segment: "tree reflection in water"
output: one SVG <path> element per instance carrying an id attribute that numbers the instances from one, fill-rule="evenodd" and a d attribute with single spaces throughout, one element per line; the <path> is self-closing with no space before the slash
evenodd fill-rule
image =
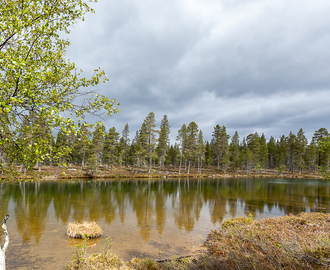
<path id="1" fill-rule="evenodd" d="M 70 219 L 77 220 L 85 219 L 98 221 L 103 220 L 108 226 L 118 217 L 123 225 L 128 211 L 130 220 L 134 214 L 136 224 L 144 241 L 148 241 L 153 227 L 162 236 L 165 226 L 169 219 L 174 220 L 174 225 L 179 229 L 188 232 L 193 230 L 202 213 L 209 216 L 209 220 L 214 224 L 219 224 L 226 218 L 237 216 L 238 211 L 246 215 L 271 214 L 275 210 L 282 215 L 307 211 L 318 211 L 329 212 L 330 187 L 328 183 L 316 180 L 278 179 L 181 179 L 179 180 L 171 180 L 117 181 L 113 180 L 105 181 L 77 181 L 59 182 L 55 181 L 45 182 L 21 183 L 17 184 L 9 183 L 2 183 L 0 189 L 0 213 L 3 217 L 10 209 L 14 209 L 17 229 L 24 242 L 30 242 L 33 237 L 37 245 L 41 236 L 45 231 L 48 220 L 49 211 L 53 211 L 57 221 L 65 225 Z"/>

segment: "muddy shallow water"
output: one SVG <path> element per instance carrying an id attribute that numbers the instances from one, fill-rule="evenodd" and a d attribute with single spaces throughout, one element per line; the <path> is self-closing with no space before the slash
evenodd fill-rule
<path id="1" fill-rule="evenodd" d="M 105 237 L 110 237 L 114 241 L 112 251 L 121 258 L 128 260 L 134 257 L 143 257 L 164 258 L 187 255 L 198 249 L 209 230 L 220 225 L 223 220 L 233 217 L 252 215 L 257 219 L 272 216 L 280 216 L 293 213 L 317 211 L 330 212 L 330 183 L 319 180 L 259 178 L 252 179 L 234 179 L 202 179 L 148 180 L 138 181 L 134 180 L 118 181 L 114 180 L 104 181 L 77 180 L 69 181 L 36 181 L 32 183 L 4 183 L 0 185 L 0 218 L 4 217 L 7 212 L 10 216 L 7 223 L 10 236 L 10 243 L 6 254 L 7 269 L 64 269 L 70 259 L 75 252 L 75 246 L 82 241 L 69 239 L 65 235 L 67 223 L 79 220 L 95 220 L 104 231 L 104 237 L 87 242 L 89 254 L 103 249 Z M 3 233 L 1 237 L 3 243 Z"/>

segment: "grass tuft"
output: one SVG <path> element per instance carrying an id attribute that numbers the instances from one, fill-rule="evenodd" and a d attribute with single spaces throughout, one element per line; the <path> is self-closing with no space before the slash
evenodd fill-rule
<path id="1" fill-rule="evenodd" d="M 86 221 L 82 221 L 84 222 L 79 223 L 81 222 L 69 223 L 69 224 L 67 228 L 67 236 L 71 237 L 72 238 L 85 238 L 83 237 L 90 238 L 94 238 L 101 237 L 102 235 L 102 231 L 99 225 L 94 221 L 90 222 Z"/>

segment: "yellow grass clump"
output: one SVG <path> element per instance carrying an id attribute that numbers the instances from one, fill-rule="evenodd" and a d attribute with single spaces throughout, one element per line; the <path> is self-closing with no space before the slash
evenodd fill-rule
<path id="1" fill-rule="evenodd" d="M 101 237 L 102 235 L 102 230 L 98 224 L 94 221 L 89 222 L 87 221 L 82 221 L 84 222 L 79 223 L 81 222 L 69 223 L 69 224 L 67 228 L 67 236 L 74 238 L 83 238 L 85 237 L 90 238 L 94 238 Z"/>

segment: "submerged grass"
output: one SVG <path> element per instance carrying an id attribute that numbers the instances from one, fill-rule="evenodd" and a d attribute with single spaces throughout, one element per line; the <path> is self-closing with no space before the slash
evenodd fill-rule
<path id="1" fill-rule="evenodd" d="M 89 221 L 85 221 L 81 222 L 69 223 L 68 227 L 67 228 L 67 236 L 71 237 L 72 238 L 85 238 L 83 237 L 92 238 L 101 237 L 102 235 L 102 230 L 98 224 L 94 221 L 88 222 Z"/>
<path id="2" fill-rule="evenodd" d="M 160 263 L 152 259 L 133 259 L 128 264 L 121 261 L 109 252 L 91 255 L 82 260 L 78 260 L 81 264 L 75 264 L 76 268 L 68 268 L 71 269 L 135 269 L 139 270 L 196 269 L 330 269 L 330 214 L 318 213 L 301 213 L 296 216 L 291 215 L 277 218 L 269 218 L 256 221 L 249 217 L 243 217 L 230 219 L 224 222 L 220 229 L 211 231 L 208 236 L 205 243 L 207 250 L 203 253 L 192 258 L 166 260 Z"/>

